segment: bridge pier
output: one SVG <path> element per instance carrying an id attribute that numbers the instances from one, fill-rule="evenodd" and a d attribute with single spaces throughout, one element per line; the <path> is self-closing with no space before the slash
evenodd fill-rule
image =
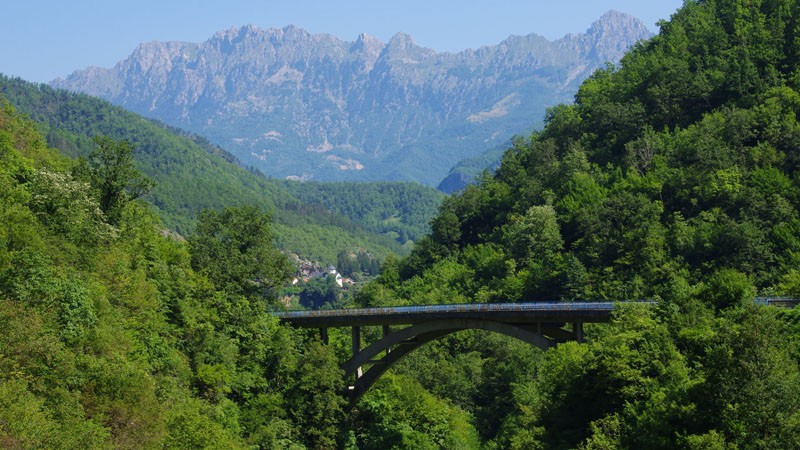
<path id="1" fill-rule="evenodd" d="M 351 335 L 352 341 L 352 355 L 358 355 L 361 351 L 361 331 L 360 326 L 353 326 Z M 362 368 L 359 364 L 355 369 L 354 373 L 356 381 L 362 376 Z"/>
<path id="2" fill-rule="evenodd" d="M 320 329 L 319 327 L 321 341 L 326 345 L 330 344 L 329 343 L 329 339 L 327 329 L 328 328 L 322 327 Z"/>
<path id="3" fill-rule="evenodd" d="M 388 325 L 382 325 L 382 338 L 386 338 L 390 333 L 390 326 Z M 391 353 L 391 348 L 387 347 L 385 351 L 385 357 L 380 360 L 384 362 L 388 358 L 390 351 Z"/>
<path id="4" fill-rule="evenodd" d="M 583 343 L 584 339 L 583 322 L 577 321 L 572 324 L 573 339 L 579 343 Z"/>

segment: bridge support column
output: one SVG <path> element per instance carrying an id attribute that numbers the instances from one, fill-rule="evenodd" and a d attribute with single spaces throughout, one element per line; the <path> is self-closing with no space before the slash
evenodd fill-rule
<path id="1" fill-rule="evenodd" d="M 383 325 L 382 328 L 382 337 L 384 338 L 390 334 L 390 326 L 388 325 Z M 387 355 L 391 352 L 391 348 L 387 346 L 386 350 L 385 350 Z"/>
<path id="2" fill-rule="evenodd" d="M 359 326 L 352 326 L 352 352 L 353 358 L 360 353 L 361 334 Z M 357 381 L 362 375 L 362 367 L 358 366 L 355 372 L 355 377 Z"/>
<path id="3" fill-rule="evenodd" d="M 322 327 L 322 328 L 318 329 L 320 330 L 320 337 L 323 343 L 323 344 L 328 345 L 329 343 L 327 328 Z"/>
<path id="4" fill-rule="evenodd" d="M 575 340 L 579 343 L 583 343 L 584 339 L 583 322 L 573 322 L 572 327 Z"/>

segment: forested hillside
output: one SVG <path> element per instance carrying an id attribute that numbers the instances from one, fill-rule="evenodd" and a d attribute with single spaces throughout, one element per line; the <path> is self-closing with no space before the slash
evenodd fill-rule
<path id="1" fill-rule="evenodd" d="M 279 247 L 304 258 L 322 260 L 327 264 L 336 262 L 336 253 L 343 251 L 367 251 L 382 258 L 391 253 L 406 252 L 400 245 L 428 231 L 428 222 L 440 200 L 439 193 L 410 183 L 395 183 L 390 186 L 368 185 L 358 186 L 359 196 L 354 195 L 353 189 L 346 189 L 327 183 L 314 185 L 313 189 L 263 177 L 236 166 L 235 157 L 204 139 L 141 117 L 102 100 L 0 76 L 0 94 L 35 120 L 50 145 L 72 156 L 86 156 L 94 146 L 93 137 L 100 135 L 131 142 L 139 168 L 155 181 L 155 187 L 148 197 L 167 227 L 182 234 L 191 233 L 196 215 L 203 209 L 240 204 L 258 205 L 274 215 Z M 365 198 L 374 207 L 381 203 L 377 218 L 367 217 Z M 312 193 L 336 203 L 315 201 L 314 197 L 302 193 Z"/>
<path id="2" fill-rule="evenodd" d="M 800 449 L 800 311 L 755 305 L 755 295 L 800 295 L 800 2 L 784 0 L 688 0 L 654 39 L 639 45 L 616 66 L 597 73 L 581 86 L 574 103 L 550 109 L 544 130 L 512 144 L 496 173 L 443 202 L 429 235 L 419 240 L 408 258 L 387 260 L 377 280 L 365 286 L 351 301 L 355 306 L 585 299 L 654 300 L 658 303 L 620 306 L 612 323 L 586 326 L 586 343 L 565 343 L 545 352 L 516 340 L 477 330 L 452 334 L 411 353 L 348 411 L 342 396 L 341 363 L 350 352 L 350 330 L 330 330 L 330 346 L 315 336 L 280 326 L 266 312 L 287 273 L 286 260 L 271 242 L 282 233 L 257 206 L 207 209 L 185 243 L 164 237 L 157 214 L 133 199 L 148 183 L 126 162 L 126 184 L 105 184 L 98 151 L 125 155 L 125 143 L 100 139 L 83 163 L 49 150 L 34 124 L 5 106 L 0 114 L 0 330 L 0 446 L 14 448 L 138 448 L 557 449 Z M 363 329 L 364 345 L 381 336 L 380 328 Z"/>
<path id="3" fill-rule="evenodd" d="M 134 165 L 127 144 L 103 138 L 84 162 L 72 160 L 49 148 L 34 123 L 5 104 L 0 108 L 0 331 L 0 448 L 336 448 L 373 429 L 389 436 L 412 426 L 425 438 L 423 424 L 455 449 L 478 441 L 465 413 L 423 391 L 417 383 L 397 376 L 387 390 L 389 396 L 398 391 L 412 399 L 403 409 L 413 417 L 396 421 L 391 414 L 373 418 L 362 417 L 357 425 L 345 420 L 343 382 L 336 355 L 343 351 L 344 336 L 331 333 L 332 346 L 322 346 L 317 338 L 279 325 L 268 311 L 276 306 L 275 290 L 286 282 L 293 269 L 272 242 L 277 234 L 267 215 L 252 205 L 201 212 L 195 231 L 183 242 L 164 236 L 162 223 L 148 205 L 133 199 L 150 185 Z"/>
<path id="4" fill-rule="evenodd" d="M 800 122 L 800 2 L 757 0 L 687 1 L 656 37 L 637 46 L 616 66 L 597 72 L 581 86 L 573 104 L 549 109 L 544 130 L 514 143 L 495 174 L 445 200 L 428 237 L 419 242 L 410 257 L 385 267 L 379 282 L 364 289 L 358 301 L 363 305 L 560 300 L 658 300 L 658 307 L 621 310 L 615 324 L 590 328 L 587 345 L 568 344 L 532 357 L 522 351 L 500 350 L 480 333 L 453 337 L 409 357 L 396 372 L 417 378 L 425 388 L 471 412 L 488 448 L 800 448 L 800 406 L 797 313 L 752 305 L 755 295 L 800 295 Z"/>
<path id="5" fill-rule="evenodd" d="M 288 192 L 305 203 L 322 205 L 337 214 L 347 217 L 371 231 L 389 235 L 399 242 L 412 244 L 430 231 L 429 224 L 445 195 L 430 187 L 408 182 L 375 182 L 371 183 L 339 182 L 322 183 L 318 182 L 285 182 L 284 186 Z"/>

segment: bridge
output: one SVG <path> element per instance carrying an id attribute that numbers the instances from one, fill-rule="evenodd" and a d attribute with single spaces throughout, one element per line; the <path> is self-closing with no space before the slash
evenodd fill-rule
<path id="1" fill-rule="evenodd" d="M 615 303 L 607 302 L 576 302 L 572 303 L 529 303 L 444 305 L 278 312 L 274 314 L 283 322 L 296 327 L 319 329 L 323 341 L 327 343 L 328 327 L 351 327 L 352 347 L 352 357 L 341 366 L 347 380 L 354 380 L 346 392 L 353 404 L 375 383 L 382 374 L 406 355 L 428 342 L 458 331 L 469 329 L 481 329 L 508 335 L 545 349 L 570 340 L 583 342 L 583 323 L 610 322 Z M 382 338 L 361 349 L 361 328 L 367 326 L 382 326 Z"/>

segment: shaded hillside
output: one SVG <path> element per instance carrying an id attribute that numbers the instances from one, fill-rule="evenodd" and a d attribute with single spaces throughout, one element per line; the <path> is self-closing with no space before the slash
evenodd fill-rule
<path id="1" fill-rule="evenodd" d="M 539 124 L 545 108 L 570 99 L 581 81 L 608 62 L 615 63 L 632 44 L 651 35 L 641 20 L 612 11 L 599 18 L 585 33 L 550 41 L 538 35 L 511 36 L 499 44 L 456 53 L 439 53 L 415 44 L 412 37 L 398 32 L 387 44 L 363 33 L 354 43 L 324 34 L 311 34 L 295 26 L 264 30 L 251 25 L 222 31 L 202 43 L 156 42 L 140 44 L 128 58 L 111 68 L 91 67 L 52 82 L 54 86 L 101 97 L 135 112 L 202 135 L 234 153 L 243 162 L 273 177 L 324 180 L 386 181 L 411 180 L 435 186 L 456 162 L 475 155 Z"/>
<path id="2" fill-rule="evenodd" d="M 456 165 L 451 168 L 449 174 L 438 184 L 437 189 L 443 193 L 450 194 L 464 189 L 467 185 L 474 184 L 478 181 L 480 175 L 486 170 L 493 172 L 499 165 L 502 157 L 505 152 L 510 146 L 510 142 L 502 145 L 492 148 L 477 156 L 460 161 Z"/>

